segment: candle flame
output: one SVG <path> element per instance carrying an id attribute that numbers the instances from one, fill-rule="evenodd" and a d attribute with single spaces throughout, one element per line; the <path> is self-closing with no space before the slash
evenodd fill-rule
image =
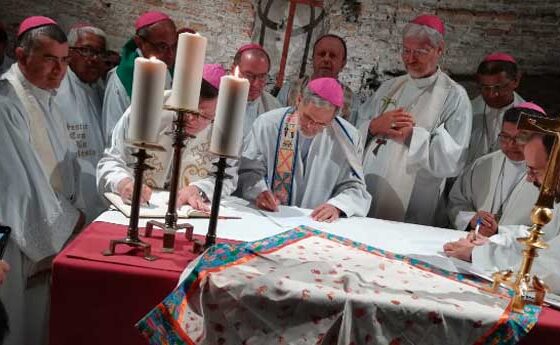
<path id="1" fill-rule="evenodd" d="M 234 71 L 234 75 L 237 79 L 239 76 L 239 68 L 240 67 L 236 66 Z"/>
<path id="2" fill-rule="evenodd" d="M 156 58 L 158 57 L 152 56 L 148 59 L 153 62 L 160 61 Z"/>

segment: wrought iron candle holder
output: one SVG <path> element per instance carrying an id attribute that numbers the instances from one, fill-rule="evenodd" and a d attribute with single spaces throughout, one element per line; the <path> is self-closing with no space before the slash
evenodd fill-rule
<path id="1" fill-rule="evenodd" d="M 215 184 L 214 191 L 212 199 L 210 219 L 209 224 L 208 231 L 205 240 L 204 248 L 199 248 L 200 252 L 201 251 L 208 248 L 212 246 L 216 243 L 217 231 L 217 224 L 219 213 L 220 204 L 223 185 L 224 179 L 229 179 L 233 177 L 225 173 L 226 168 L 230 167 L 227 163 L 227 157 L 220 154 L 218 162 L 213 163 L 217 168 L 217 172 L 212 174 L 215 176 Z"/>
<path id="2" fill-rule="evenodd" d="M 164 106 L 164 109 L 173 111 L 177 114 L 176 118 L 173 122 L 173 130 L 167 134 L 173 137 L 173 156 L 171 176 L 169 187 L 169 197 L 167 210 L 164 223 L 158 221 L 152 220 L 147 223 L 145 230 L 145 237 L 151 237 L 153 228 L 156 227 L 163 229 L 163 243 L 162 252 L 173 252 L 174 250 L 176 232 L 180 229 L 185 229 L 185 235 L 188 241 L 193 241 L 193 226 L 189 223 L 177 224 L 178 217 L 177 212 L 176 205 L 183 149 L 185 146 L 185 140 L 196 137 L 185 133 L 185 117 L 189 114 L 196 116 L 201 116 L 198 111 L 168 106 Z M 193 248 L 198 246 L 194 244 Z"/>
<path id="3" fill-rule="evenodd" d="M 108 256 L 115 255 L 115 250 L 118 245 L 125 245 L 136 248 L 142 249 L 144 253 L 144 259 L 151 261 L 158 259 L 151 254 L 151 245 L 139 239 L 138 223 L 139 219 L 140 200 L 143 182 L 143 174 L 146 169 L 154 169 L 145 163 L 146 159 L 151 158 L 147 151 L 164 151 L 164 148 L 158 145 L 141 142 L 128 142 L 127 145 L 139 150 L 132 154 L 137 159 L 136 163 L 131 164 L 134 168 L 134 182 L 133 193 L 131 203 L 131 213 L 126 237 L 122 239 L 111 240 L 108 248 L 102 254 Z"/>
<path id="4" fill-rule="evenodd" d="M 560 202 L 560 196 L 560 121 L 521 113 L 518 125 L 519 129 L 555 136 L 556 140 L 549 158 L 545 175 L 536 204 L 532 210 L 531 216 L 532 226 L 527 237 L 516 239 L 520 243 L 524 244 L 523 257 L 519 270 L 516 274 L 510 270 L 501 271 L 493 274 L 493 283 L 491 287 L 483 290 L 496 292 L 502 283 L 512 289 L 514 293 L 512 299 L 512 311 L 522 313 L 526 304 L 542 305 L 548 288 L 546 284 L 536 275 L 531 276 L 531 268 L 538 255 L 537 250 L 548 248 L 548 244 L 542 239 L 543 233 L 542 228 L 551 221 L 553 215 L 552 210 L 555 202 Z"/>

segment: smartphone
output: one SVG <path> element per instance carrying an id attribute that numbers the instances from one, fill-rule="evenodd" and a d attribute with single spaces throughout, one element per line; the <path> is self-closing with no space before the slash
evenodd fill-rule
<path id="1" fill-rule="evenodd" d="M 8 243 L 9 237 L 11 231 L 10 227 L 0 225 L 0 259 L 3 258 L 4 252 L 6 247 Z"/>

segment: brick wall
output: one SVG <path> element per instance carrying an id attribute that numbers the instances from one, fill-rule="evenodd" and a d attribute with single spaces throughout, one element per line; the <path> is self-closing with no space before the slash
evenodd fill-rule
<path id="1" fill-rule="evenodd" d="M 446 37 L 448 51 L 442 66 L 452 74 L 467 75 L 472 74 L 481 58 L 490 51 L 500 50 L 512 53 L 517 57 L 524 72 L 532 75 L 549 74 L 560 74 L 560 51 L 556 41 L 560 34 L 560 0 L 475 0 L 468 1 L 450 0 L 326 0 L 327 16 L 316 32 L 333 32 L 346 38 L 349 50 L 348 65 L 341 78 L 355 90 L 361 90 L 365 96 L 377 77 L 382 80 L 403 69 L 398 55 L 401 29 L 409 19 L 422 12 L 436 13 L 444 19 L 448 33 Z M 2 0 L 1 20 L 14 30 L 21 19 L 29 15 L 43 14 L 53 17 L 65 28 L 78 21 L 88 21 L 106 30 L 109 35 L 109 45 L 117 50 L 133 32 L 132 23 L 139 13 L 151 9 L 159 9 L 171 15 L 179 27 L 186 25 L 199 31 L 209 38 L 208 60 L 228 65 L 237 46 L 250 40 L 255 28 L 255 6 L 259 0 L 92 0 Z M 286 17 L 287 5 L 285 0 L 276 0 L 274 15 L 278 18 Z M 298 66 L 292 61 L 288 70 L 288 75 L 296 74 Z M 298 13 L 307 10 L 300 8 Z"/>

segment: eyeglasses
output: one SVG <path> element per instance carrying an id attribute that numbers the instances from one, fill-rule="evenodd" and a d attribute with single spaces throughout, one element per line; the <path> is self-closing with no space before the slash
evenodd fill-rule
<path id="1" fill-rule="evenodd" d="M 431 49 L 411 49 L 403 47 L 401 51 L 401 55 L 404 56 L 411 56 L 411 55 L 415 58 L 421 58 L 426 56 L 433 50 Z"/>
<path id="2" fill-rule="evenodd" d="M 91 58 L 104 58 L 106 53 L 105 51 L 98 50 L 88 46 L 84 46 L 86 47 L 70 47 L 71 50 L 75 51 L 79 54 L 84 57 Z"/>
<path id="3" fill-rule="evenodd" d="M 192 112 L 187 112 L 186 115 L 187 118 L 190 117 L 194 120 L 204 120 L 212 122 L 214 121 L 214 118 L 211 117 L 204 113 L 200 112 L 196 113 Z"/>
<path id="4" fill-rule="evenodd" d="M 498 136 L 500 143 L 505 144 L 513 144 L 522 145 L 526 143 L 526 135 L 523 134 L 515 136 L 511 136 L 505 133 L 500 133 Z"/>
<path id="5" fill-rule="evenodd" d="M 153 46 L 158 53 L 175 52 L 177 47 L 177 42 L 173 43 L 175 44 L 170 45 L 164 42 L 153 42 L 144 37 L 140 36 L 137 37 L 139 37 L 144 41 Z"/>
<path id="6" fill-rule="evenodd" d="M 301 122 L 306 122 L 307 125 L 318 129 L 323 129 L 329 126 L 331 122 L 325 123 L 317 122 L 308 115 L 303 112 L 299 112 L 299 118 Z"/>
<path id="7" fill-rule="evenodd" d="M 507 88 L 511 82 L 512 81 L 508 81 L 502 84 L 492 85 L 479 85 L 479 89 L 481 93 L 495 94 L 499 94 L 504 92 Z"/>
<path id="8" fill-rule="evenodd" d="M 43 54 L 42 59 L 49 63 L 54 64 L 59 63 L 63 65 L 68 65 L 70 58 L 69 56 L 65 56 L 61 57 L 50 55 L 44 55 Z"/>
<path id="9" fill-rule="evenodd" d="M 249 80 L 249 82 L 259 81 L 263 81 L 267 80 L 268 76 L 268 73 L 256 74 L 255 74 L 248 72 L 240 72 L 240 76 Z"/>

